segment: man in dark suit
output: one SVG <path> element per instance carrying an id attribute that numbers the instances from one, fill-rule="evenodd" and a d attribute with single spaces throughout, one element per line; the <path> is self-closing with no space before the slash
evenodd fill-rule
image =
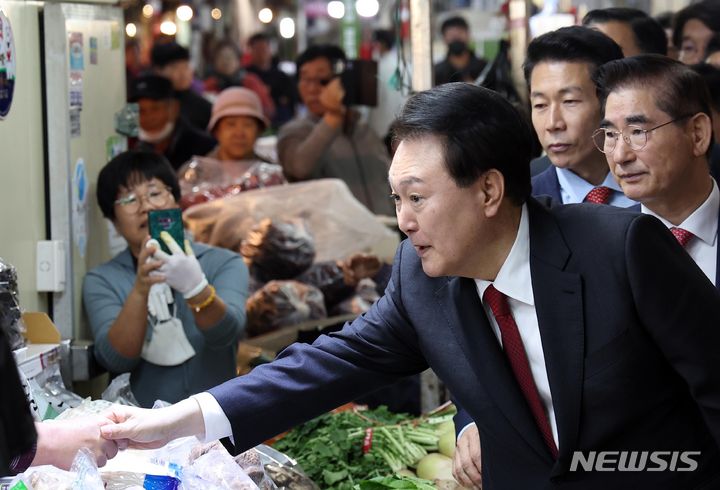
<path id="1" fill-rule="evenodd" d="M 488 489 L 590 489 L 632 484 L 637 488 L 694 488 L 720 481 L 720 371 L 715 352 L 720 340 L 720 296 L 664 226 L 652 217 L 607 206 L 564 206 L 549 209 L 529 196 L 530 129 L 507 101 L 489 90 L 461 83 L 444 85 L 416 95 L 408 101 L 394 128 L 399 143 L 389 174 L 399 225 L 409 238 L 399 246 L 387 291 L 371 310 L 334 335 L 320 337 L 313 345 L 291 345 L 272 363 L 173 406 L 158 411 L 119 407 L 110 415 L 119 425 L 102 427 L 105 437 L 130 441 L 132 446 L 155 447 L 173 438 L 192 434 L 211 439 L 232 434 L 240 449 L 250 447 L 271 436 L 371 390 L 431 367 L 477 422 L 483 447 L 483 486 Z M 618 471 L 617 457 L 609 472 L 586 468 L 592 451 L 660 451 L 692 452 L 693 460 L 680 471 Z"/>
<path id="2" fill-rule="evenodd" d="M 718 284 L 718 222 L 720 214 L 720 194 L 717 184 L 710 174 L 708 160 L 713 140 L 710 97 L 702 76 L 680 62 L 656 55 L 645 55 L 628 59 L 615 61 L 602 66 L 595 75 L 603 110 L 603 119 L 593 138 L 599 150 L 604 152 L 611 171 L 627 196 L 641 202 L 641 212 L 655 216 L 665 224 L 711 281 Z"/>
<path id="3" fill-rule="evenodd" d="M 605 160 L 594 148 L 591 137 L 600 120 L 600 106 L 591 77 L 593 70 L 607 61 L 623 58 L 621 48 L 606 35 L 588 28 L 575 26 L 556 30 L 534 39 L 529 45 L 524 70 L 530 93 L 532 122 L 546 155 L 531 163 L 531 169 L 541 166 L 547 167 L 532 179 L 533 195 L 546 195 L 563 204 L 589 201 L 626 207 L 636 204 L 624 196 L 618 185 L 609 173 Z"/>

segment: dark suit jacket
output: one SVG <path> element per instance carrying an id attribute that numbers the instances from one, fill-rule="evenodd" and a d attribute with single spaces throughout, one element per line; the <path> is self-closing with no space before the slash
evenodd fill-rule
<path id="1" fill-rule="evenodd" d="M 553 165 L 547 155 L 543 155 L 543 156 L 532 159 L 530 163 L 530 167 L 531 177 L 534 177 L 539 174 L 543 172 L 547 169 Z"/>
<path id="2" fill-rule="evenodd" d="M 559 431 L 559 459 L 554 461 L 546 448 L 485 315 L 473 279 L 427 276 L 409 240 L 400 245 L 386 293 L 369 311 L 335 335 L 320 337 L 314 344 L 289 346 L 274 362 L 210 390 L 230 420 L 236 442 L 245 448 L 383 385 L 431 367 L 477 423 L 481 436 L 484 489 L 560 489 L 622 488 L 691 489 L 714 478 L 720 483 L 720 365 L 716 356 L 720 342 L 720 294 L 657 219 L 608 206 L 570 205 L 547 209 L 532 199 L 528 201 L 530 234 L 530 264 L 536 309 Z M 573 450 L 653 450 L 702 451 L 696 472 L 569 473 Z"/>
<path id="3" fill-rule="evenodd" d="M 551 165 L 540 173 L 532 177 L 532 196 L 540 196 L 544 195 L 550 197 L 558 203 L 563 203 L 560 190 L 560 185 L 554 165 Z"/>
<path id="4" fill-rule="evenodd" d="M 720 290 L 720 246 L 718 246 L 717 251 L 716 271 L 715 286 Z M 641 205 L 637 204 L 626 209 L 635 212 L 641 212 Z M 462 427 L 473 421 L 467 419 L 465 414 L 461 420 L 466 422 Z M 720 210 L 718 210 L 718 227 L 720 231 Z M 717 177 L 711 172 L 711 173 L 717 182 Z"/>

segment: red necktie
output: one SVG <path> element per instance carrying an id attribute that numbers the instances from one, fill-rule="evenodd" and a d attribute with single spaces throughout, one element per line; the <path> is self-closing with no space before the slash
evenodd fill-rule
<path id="1" fill-rule="evenodd" d="M 512 370 L 524 396 L 531 410 L 532 414 L 546 444 L 554 458 L 557 458 L 558 450 L 554 440 L 551 427 L 534 380 L 520 334 L 516 323 L 512 315 L 505 295 L 491 285 L 484 291 L 483 300 L 491 309 L 499 326 L 505 355 L 510 363 Z"/>
<path id="2" fill-rule="evenodd" d="M 612 191 L 610 188 L 603 186 L 599 186 L 592 189 L 586 196 L 583 202 L 589 202 L 599 204 L 608 204 L 609 199 L 611 195 Z"/>
<path id="3" fill-rule="evenodd" d="M 684 229 L 677 227 L 671 227 L 670 230 L 682 247 L 685 247 L 690 240 L 694 237 L 694 234 Z"/>

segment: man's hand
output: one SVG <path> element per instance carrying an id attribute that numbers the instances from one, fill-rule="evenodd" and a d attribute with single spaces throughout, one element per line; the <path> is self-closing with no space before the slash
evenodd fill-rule
<path id="1" fill-rule="evenodd" d="M 453 463 L 453 475 L 456 481 L 466 488 L 473 488 L 482 489 L 481 460 L 481 453 L 479 433 L 476 424 L 470 424 L 462 433 L 457 442 Z"/>
<path id="2" fill-rule="evenodd" d="M 69 470 L 78 450 L 84 447 L 90 450 L 94 456 L 99 467 L 103 466 L 118 453 L 118 444 L 114 441 L 105 439 L 101 435 L 101 427 L 112 422 L 106 418 L 99 415 L 90 415 L 73 419 L 36 423 L 36 428 L 38 435 L 37 450 L 31 466 L 50 464 L 65 470 Z"/>
<path id="3" fill-rule="evenodd" d="M 205 433 L 204 419 L 200 407 L 194 399 L 186 399 L 171 406 L 158 409 L 144 409 L 117 405 L 102 414 L 115 424 L 104 425 L 101 430 L 104 438 L 117 441 L 121 447 L 129 447 L 143 449 L 153 449 L 161 447 L 173 440 L 181 437 L 190 436 L 204 437 Z"/>
<path id="4" fill-rule="evenodd" d="M 318 99 L 325 109 L 324 117 L 327 123 L 334 127 L 338 127 L 342 125 L 347 109 L 343 103 L 345 92 L 339 77 L 335 77 L 322 90 Z"/>

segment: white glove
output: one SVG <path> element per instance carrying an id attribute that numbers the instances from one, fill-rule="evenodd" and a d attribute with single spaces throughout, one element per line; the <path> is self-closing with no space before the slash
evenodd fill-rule
<path id="1" fill-rule="evenodd" d="M 164 231 L 159 235 L 170 250 L 172 255 L 167 254 L 161 250 L 156 240 L 149 240 L 148 245 L 152 244 L 156 246 L 156 251 L 153 258 L 164 261 L 162 266 L 156 270 L 165 276 L 166 282 L 172 288 L 182 293 L 185 299 L 192 298 L 201 292 L 208 284 L 206 277 L 187 240 L 185 240 L 185 253 L 180 247 L 170 234 Z"/>
<path id="2" fill-rule="evenodd" d="M 158 322 L 168 321 L 172 317 L 170 313 L 169 305 L 174 302 L 172 291 L 166 283 L 155 283 L 150 288 L 148 298 L 148 310 L 151 315 L 156 318 Z"/>

